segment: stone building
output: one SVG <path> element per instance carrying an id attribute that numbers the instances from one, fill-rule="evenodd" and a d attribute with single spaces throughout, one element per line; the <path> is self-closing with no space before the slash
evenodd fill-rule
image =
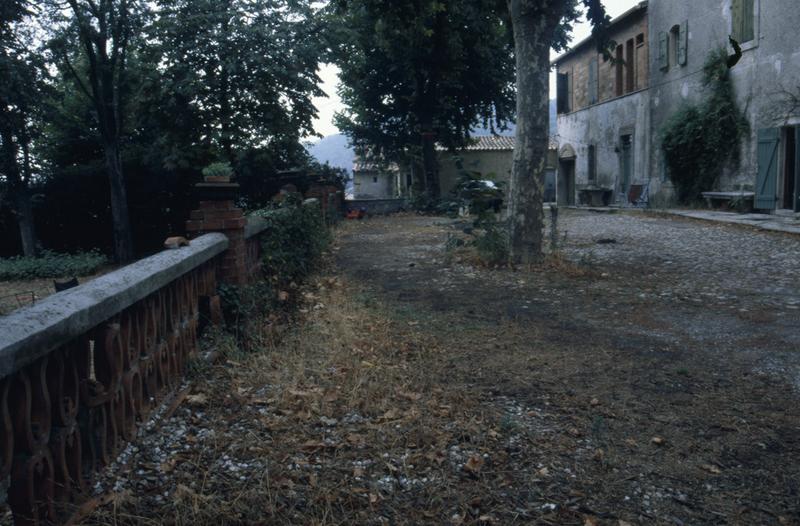
<path id="1" fill-rule="evenodd" d="M 769 211 L 800 211 L 800 168 L 797 153 L 800 148 L 800 64 L 800 45 L 795 31 L 800 27 L 800 3 L 796 0 L 649 0 L 650 45 L 659 52 L 651 54 L 651 166 L 651 191 L 669 195 L 672 189 L 660 146 L 660 133 L 666 120 L 685 103 L 698 101 L 704 96 L 703 65 L 710 52 L 723 46 L 733 53 L 728 41 L 729 35 L 742 44 L 742 57 L 730 71 L 740 110 L 744 111 L 750 126 L 749 133 L 742 142 L 739 167 L 727 167 L 716 188 L 707 189 L 725 192 L 754 192 L 754 208 Z"/>
<path id="2" fill-rule="evenodd" d="M 397 164 L 370 162 L 357 157 L 353 166 L 353 189 L 354 199 L 360 200 L 365 199 L 390 199 L 406 195 L 407 186 L 405 178 Z"/>
<path id="3" fill-rule="evenodd" d="M 443 196 L 454 191 L 460 181 L 462 172 L 478 172 L 488 179 L 498 182 L 504 183 L 507 189 L 509 184 L 513 162 L 513 152 L 516 138 L 512 136 L 479 136 L 473 138 L 472 143 L 463 148 L 452 152 L 442 148 L 438 148 L 438 156 L 441 191 Z M 556 183 L 555 179 L 556 169 L 556 143 L 551 140 L 547 160 L 545 176 L 545 201 L 555 200 Z"/>
<path id="4" fill-rule="evenodd" d="M 610 37 L 617 43 L 612 54 L 616 60 L 606 60 L 590 37 L 554 61 L 558 75 L 558 109 L 559 181 L 576 190 L 568 193 L 572 200 L 587 202 L 614 201 L 620 203 L 650 200 L 669 201 L 674 193 L 661 147 L 662 129 L 673 114 L 687 104 L 701 102 L 707 95 L 703 81 L 703 67 L 710 54 L 721 47 L 733 55 L 729 35 L 741 44 L 742 56 L 730 72 L 739 107 L 744 111 L 750 128 L 741 145 L 738 165 L 726 167 L 715 188 L 707 188 L 722 197 L 749 197 L 756 209 L 778 213 L 800 212 L 800 47 L 793 32 L 800 26 L 800 6 L 796 0 L 652 0 L 640 3 L 611 22 Z"/>
<path id="5" fill-rule="evenodd" d="M 559 204 L 602 204 L 628 200 L 629 196 L 638 197 L 647 180 L 650 147 L 649 136 L 649 47 L 647 2 L 642 2 L 610 22 L 610 39 L 617 43 L 610 54 L 599 53 L 594 39 L 589 38 L 577 44 L 554 61 L 557 74 L 558 183 L 565 191 L 559 193 Z"/>

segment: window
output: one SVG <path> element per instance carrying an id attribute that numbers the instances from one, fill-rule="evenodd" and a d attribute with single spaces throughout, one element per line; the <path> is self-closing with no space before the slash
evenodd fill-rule
<path id="1" fill-rule="evenodd" d="M 564 113 L 569 113 L 572 109 L 572 76 L 568 73 L 559 73 L 557 77 L 557 113 L 561 114 Z"/>
<path id="2" fill-rule="evenodd" d="M 624 65 L 623 49 L 623 45 L 618 45 L 616 49 L 615 63 L 616 71 L 616 95 L 620 97 L 623 93 Z"/>
<path id="3" fill-rule="evenodd" d="M 377 176 L 373 176 L 373 183 L 377 183 L 378 182 L 378 178 Z"/>
<path id="4" fill-rule="evenodd" d="M 598 59 L 596 56 L 591 59 L 589 65 L 588 88 L 589 105 L 598 103 Z"/>
<path id="5" fill-rule="evenodd" d="M 641 33 L 636 36 L 636 46 L 639 47 L 643 46 L 644 44 L 644 35 L 645 34 Z"/>
<path id="6" fill-rule="evenodd" d="M 659 33 L 658 46 L 658 57 L 659 67 L 662 71 L 666 71 L 669 67 L 669 57 L 668 48 L 669 38 L 667 33 L 663 31 Z"/>
<path id="7" fill-rule="evenodd" d="M 635 68 L 634 45 L 634 39 L 629 39 L 626 44 L 625 69 L 626 81 L 625 87 L 626 93 L 633 92 L 635 85 Z"/>
<path id="8" fill-rule="evenodd" d="M 679 50 L 678 50 L 680 31 L 680 26 L 674 25 L 669 32 L 669 62 L 672 64 L 678 64 L 678 58 Z"/>
<path id="9" fill-rule="evenodd" d="M 732 24 L 731 33 L 734 39 L 741 43 L 745 43 L 754 40 L 755 36 L 755 23 L 754 0 L 733 0 L 732 5 Z"/>
<path id="10" fill-rule="evenodd" d="M 588 150 L 587 161 L 588 165 L 587 168 L 588 180 L 593 183 L 596 179 L 596 169 L 597 165 L 596 154 L 596 146 L 592 144 L 588 146 Z"/>

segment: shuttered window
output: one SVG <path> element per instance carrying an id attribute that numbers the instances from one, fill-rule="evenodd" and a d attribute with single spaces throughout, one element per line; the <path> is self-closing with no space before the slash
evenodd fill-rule
<path id="1" fill-rule="evenodd" d="M 660 70 L 665 70 L 669 68 L 668 47 L 668 36 L 667 32 L 659 32 L 658 41 L 658 60 Z"/>
<path id="2" fill-rule="evenodd" d="M 588 164 L 587 168 L 588 180 L 592 182 L 596 180 L 596 169 L 597 165 L 596 154 L 596 145 L 588 145 L 588 151 L 587 160 Z"/>
<path id="3" fill-rule="evenodd" d="M 567 113 L 571 111 L 571 81 L 568 73 L 559 73 L 557 76 L 557 113 Z"/>
<path id="4" fill-rule="evenodd" d="M 677 57 L 677 63 L 682 66 L 686 66 L 688 59 L 688 21 L 685 21 L 680 24 L 678 36 Z"/>
<path id="5" fill-rule="evenodd" d="M 589 104 L 596 104 L 598 101 L 598 57 L 593 57 L 590 62 L 589 65 L 588 88 Z"/>
<path id="6" fill-rule="evenodd" d="M 755 23 L 754 0 L 733 0 L 732 5 L 732 25 L 731 32 L 734 39 L 741 43 L 749 42 L 755 38 Z"/>
<path id="7" fill-rule="evenodd" d="M 780 130 L 776 128 L 758 129 L 758 171 L 756 183 L 756 193 L 754 207 L 758 209 L 763 209 L 770 210 L 775 208 L 777 197 L 778 151 L 778 147 L 780 140 Z"/>

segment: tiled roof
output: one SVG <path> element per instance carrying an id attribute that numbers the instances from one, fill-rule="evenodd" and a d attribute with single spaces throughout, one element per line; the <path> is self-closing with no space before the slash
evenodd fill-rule
<path id="1" fill-rule="evenodd" d="M 469 151 L 508 151 L 514 149 L 515 141 L 515 136 L 481 136 L 472 138 L 472 143 L 460 150 Z M 558 149 L 558 143 L 554 138 L 549 137 L 549 149 Z M 447 150 L 440 145 L 437 150 L 442 151 Z"/>

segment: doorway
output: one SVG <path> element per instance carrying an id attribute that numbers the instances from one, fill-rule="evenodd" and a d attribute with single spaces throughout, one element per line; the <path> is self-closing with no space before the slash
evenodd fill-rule
<path id="1" fill-rule="evenodd" d="M 632 152 L 632 135 L 622 135 L 620 138 L 620 145 L 621 149 L 620 156 L 620 168 L 621 172 L 620 185 L 620 194 L 627 196 L 629 190 L 632 177 L 633 163 Z"/>
<path id="2" fill-rule="evenodd" d="M 558 206 L 571 206 L 575 204 L 575 158 L 571 159 L 562 159 L 559 164 L 558 180 L 556 189 Z"/>

